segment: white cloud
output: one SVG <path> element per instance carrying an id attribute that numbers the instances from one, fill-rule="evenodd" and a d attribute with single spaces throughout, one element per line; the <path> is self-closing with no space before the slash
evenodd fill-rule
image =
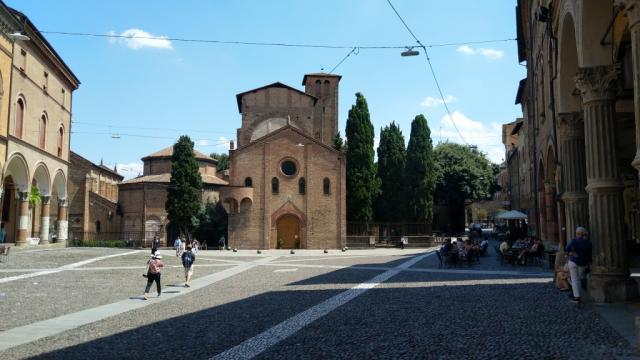
<path id="1" fill-rule="evenodd" d="M 476 55 L 478 54 L 488 59 L 492 60 L 496 60 L 502 58 L 504 54 L 504 51 L 495 49 L 485 48 L 474 49 L 473 47 L 466 45 L 462 45 L 455 50 L 466 55 Z"/>
<path id="2" fill-rule="evenodd" d="M 120 175 L 124 176 L 125 180 L 133 178 L 143 174 L 143 163 L 135 163 L 121 164 L 116 164 L 117 171 Z"/>
<path id="3" fill-rule="evenodd" d="M 464 54 L 471 55 L 475 54 L 476 52 L 473 48 L 467 45 L 464 45 L 459 47 L 455 50 L 458 52 L 460 52 Z"/>
<path id="4" fill-rule="evenodd" d="M 482 48 L 480 50 L 479 48 L 479 53 L 487 58 L 492 59 L 499 59 L 503 57 L 504 53 L 502 50 L 499 50 Z"/>
<path id="5" fill-rule="evenodd" d="M 124 31 L 118 35 L 113 30 L 108 32 L 107 35 L 114 36 L 120 36 L 118 37 L 109 37 L 109 43 L 116 44 L 122 44 L 133 50 L 138 50 L 144 48 L 172 49 L 172 42 L 165 36 L 157 36 L 140 29 L 133 28 Z"/>
<path id="6" fill-rule="evenodd" d="M 478 149 L 485 153 L 490 160 L 496 163 L 501 163 L 505 155 L 504 147 L 501 143 L 502 139 L 502 126 L 496 122 L 488 124 L 471 119 L 459 111 L 455 111 L 451 114 L 456 126 L 466 141 L 471 145 L 476 145 Z M 440 136 L 442 141 L 449 141 L 457 143 L 463 143 L 462 139 L 454 127 L 449 116 L 445 115 L 440 119 L 441 129 L 439 133 L 433 128 L 433 134 Z"/>
<path id="7" fill-rule="evenodd" d="M 231 140 L 225 137 L 221 136 L 216 140 L 212 139 L 201 139 L 195 140 L 195 147 L 204 148 L 201 151 L 207 154 L 214 152 L 220 153 L 221 152 L 226 152 L 229 148 L 229 144 Z"/>
<path id="8" fill-rule="evenodd" d="M 422 101 L 420 105 L 426 107 L 436 107 L 441 105 L 444 103 L 450 103 L 456 100 L 456 97 L 455 97 L 451 95 L 447 95 L 446 97 L 445 95 L 444 102 L 441 98 L 437 98 L 429 96 Z"/>

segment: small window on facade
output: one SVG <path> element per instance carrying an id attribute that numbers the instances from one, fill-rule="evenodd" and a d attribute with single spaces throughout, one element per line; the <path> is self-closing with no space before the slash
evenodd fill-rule
<path id="1" fill-rule="evenodd" d="M 252 187 L 252 179 L 251 177 L 246 177 L 244 183 L 246 188 L 247 187 Z"/>
<path id="2" fill-rule="evenodd" d="M 321 95 L 322 87 L 321 89 L 322 84 L 320 80 L 316 80 L 315 83 L 315 94 L 317 97 L 321 97 Z"/>
<path id="3" fill-rule="evenodd" d="M 300 194 L 304 195 L 306 192 L 306 182 L 304 178 L 300 178 L 299 181 L 299 194 Z"/>
<path id="4" fill-rule="evenodd" d="M 25 109 L 24 99 L 20 98 L 17 100 L 16 113 L 15 124 L 14 135 L 19 138 L 22 138 L 22 131 L 24 119 Z"/>
<path id="5" fill-rule="evenodd" d="M 278 194 L 279 192 L 279 180 L 275 177 L 273 177 L 271 183 L 272 189 L 272 193 L 274 194 Z"/>
<path id="6" fill-rule="evenodd" d="M 57 150 L 57 155 L 58 157 L 62 157 L 62 152 L 64 140 L 64 130 L 61 126 L 58 133 Z"/>
<path id="7" fill-rule="evenodd" d="M 47 121 L 46 116 L 45 114 L 42 114 L 39 125 L 39 146 L 42 150 L 43 149 L 45 148 L 46 140 L 46 125 Z"/>
<path id="8" fill-rule="evenodd" d="M 23 49 L 21 49 L 20 53 L 20 57 L 18 62 L 18 66 L 21 71 L 25 71 L 26 69 L 26 60 L 27 52 Z"/>
<path id="9" fill-rule="evenodd" d="M 44 90 L 46 91 L 48 88 L 49 74 L 46 72 L 44 72 L 44 76 L 43 89 Z"/>
<path id="10" fill-rule="evenodd" d="M 325 195 L 330 195 L 330 181 L 328 178 L 324 178 L 323 181 L 323 191 Z"/>
<path id="11" fill-rule="evenodd" d="M 96 221 L 95 225 L 96 231 L 96 233 L 100 233 L 101 231 L 101 225 L 100 221 Z"/>
<path id="12" fill-rule="evenodd" d="M 330 84 L 329 80 L 325 80 L 324 83 L 324 87 L 323 92 L 325 96 L 328 96 L 330 93 Z"/>

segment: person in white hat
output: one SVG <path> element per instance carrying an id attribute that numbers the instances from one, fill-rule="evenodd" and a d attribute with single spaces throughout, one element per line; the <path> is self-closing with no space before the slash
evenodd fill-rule
<path id="1" fill-rule="evenodd" d="M 161 269 L 164 265 L 161 260 L 162 256 L 157 253 L 154 253 L 147 263 L 147 273 L 145 277 L 147 277 L 147 284 L 144 293 L 143 299 L 146 300 L 148 299 L 148 293 L 154 281 L 156 282 L 157 292 L 159 298 L 161 295 Z"/>

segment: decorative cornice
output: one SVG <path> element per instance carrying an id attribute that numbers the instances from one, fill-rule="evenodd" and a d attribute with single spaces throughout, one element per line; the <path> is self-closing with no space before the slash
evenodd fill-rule
<path id="1" fill-rule="evenodd" d="M 640 23 L 640 0 L 614 0 L 614 7 L 618 10 L 623 12 L 627 18 L 629 22 L 629 29 L 633 29 L 634 26 Z"/>
<path id="2" fill-rule="evenodd" d="M 584 135 L 583 112 L 568 112 L 566 113 L 558 113 L 558 133 L 560 137 L 564 139 L 571 138 L 580 137 Z"/>
<path id="3" fill-rule="evenodd" d="M 600 100 L 611 100 L 615 98 L 616 81 L 621 73 L 621 67 L 619 63 L 611 65 L 597 66 L 591 67 L 579 68 L 578 72 L 575 78 L 576 86 L 582 95 L 583 103 L 587 103 Z"/>

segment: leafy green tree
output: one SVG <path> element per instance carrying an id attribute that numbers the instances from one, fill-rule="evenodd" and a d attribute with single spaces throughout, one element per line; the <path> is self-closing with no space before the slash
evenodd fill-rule
<path id="1" fill-rule="evenodd" d="M 344 142 L 339 131 L 337 133 L 334 139 L 334 147 L 336 150 L 340 150 L 343 148 L 344 144 Z"/>
<path id="2" fill-rule="evenodd" d="M 461 231 L 464 227 L 464 206 L 465 200 L 474 200 L 490 199 L 495 188 L 495 168 L 483 153 L 474 146 L 468 146 L 445 142 L 438 145 L 435 149 L 435 161 L 438 174 L 436 193 L 437 202 L 447 206 L 451 222 L 451 231 Z"/>
<path id="3" fill-rule="evenodd" d="M 220 237 L 224 235 L 228 239 L 227 233 L 228 215 L 219 201 L 214 203 L 207 203 L 197 215 L 197 225 L 194 230 L 193 234 L 200 242 L 209 244 L 207 245 L 217 246 Z"/>
<path id="4" fill-rule="evenodd" d="M 378 159 L 377 168 L 377 174 L 380 181 L 380 193 L 376 201 L 376 219 L 383 221 L 398 221 L 403 219 L 402 207 L 405 201 L 403 187 L 398 185 L 403 183 L 406 154 L 404 137 L 398 125 L 393 122 L 389 125 L 381 129 L 379 146 L 377 150 Z"/>
<path id="5" fill-rule="evenodd" d="M 433 215 L 433 203 L 436 180 L 436 173 L 434 162 L 433 148 L 430 131 L 426 118 L 422 115 L 417 115 L 412 122 L 410 138 L 407 149 L 404 183 L 407 192 L 406 211 L 406 217 L 411 220 L 418 221 L 432 221 Z"/>
<path id="6" fill-rule="evenodd" d="M 347 192 L 346 196 L 347 208 L 347 218 L 352 221 L 369 222 L 373 219 L 373 205 L 379 191 L 379 180 L 377 179 L 374 161 L 374 131 L 366 100 L 361 93 L 356 93 L 356 104 L 352 106 L 349 112 L 346 126 L 347 148 L 346 154 L 347 166 L 346 172 L 347 178 Z"/>
<path id="7" fill-rule="evenodd" d="M 191 232 L 193 228 L 193 220 L 200 211 L 202 206 L 201 201 L 202 181 L 197 162 L 194 155 L 194 144 L 187 135 L 182 135 L 173 148 L 170 184 L 167 189 L 167 198 L 165 206 L 169 220 L 177 226 L 181 234 L 186 236 L 189 242 L 191 238 Z"/>
<path id="8" fill-rule="evenodd" d="M 225 153 L 211 153 L 210 156 L 218 161 L 217 168 L 217 172 L 221 172 L 228 169 L 229 167 L 229 155 Z"/>

